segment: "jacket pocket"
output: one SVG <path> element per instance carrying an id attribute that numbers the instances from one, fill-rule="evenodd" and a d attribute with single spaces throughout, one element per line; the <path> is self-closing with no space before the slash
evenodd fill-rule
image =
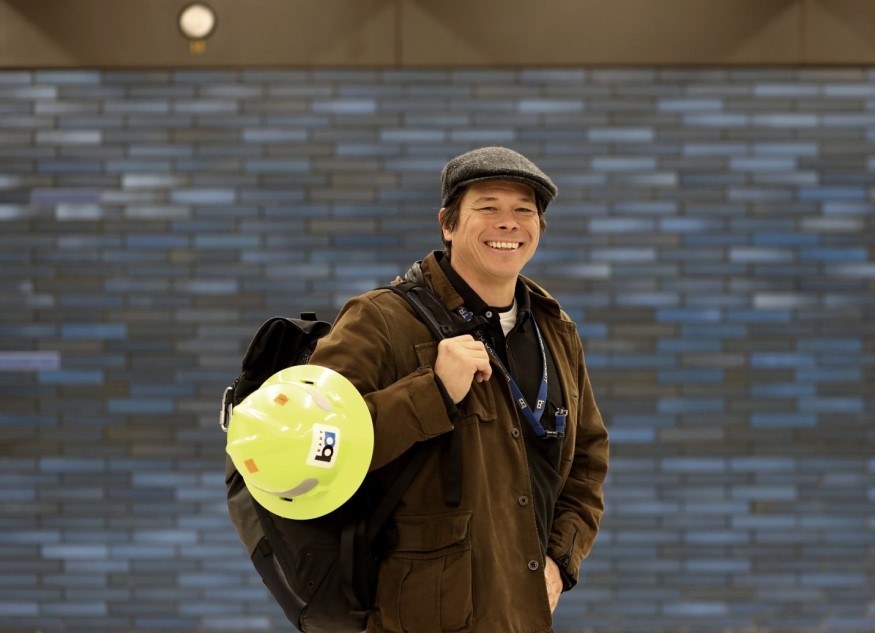
<path id="1" fill-rule="evenodd" d="M 464 633 L 472 630 L 473 620 L 471 544 L 469 530 L 471 512 L 467 511 L 435 515 L 394 518 L 399 542 L 381 566 L 377 594 L 377 601 L 383 628 L 393 633 Z"/>

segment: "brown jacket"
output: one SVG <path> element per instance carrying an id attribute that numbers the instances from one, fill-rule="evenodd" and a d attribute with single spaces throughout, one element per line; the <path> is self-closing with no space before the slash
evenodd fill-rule
<path id="1" fill-rule="evenodd" d="M 415 633 L 449 632 L 530 633 L 551 631 L 552 621 L 545 585 L 544 568 L 532 504 L 527 502 L 532 493 L 523 437 L 516 429 L 527 422 L 520 419 L 500 370 L 494 365 L 491 380 L 475 384 L 461 404 L 457 423 L 462 425 L 463 464 L 461 504 L 456 508 L 445 505 L 440 451 L 434 450 L 394 514 L 399 542 L 381 566 L 377 592 L 377 612 L 370 618 L 368 632 Z M 373 290 L 350 300 L 341 311 L 330 334 L 321 340 L 310 362 L 332 368 L 348 378 L 365 396 L 375 424 L 375 446 L 371 469 L 380 469 L 416 443 L 451 431 L 453 427 L 433 373 L 438 344 L 403 299 L 390 290 Z M 569 419 L 562 455 L 562 486 L 557 497 L 548 553 L 575 583 L 580 564 L 592 548 L 603 509 L 602 485 L 607 471 L 608 451 L 607 433 L 595 403 L 576 326 L 545 291 L 523 277 L 530 291 L 532 310 L 560 376 Z M 431 254 L 421 265 L 426 283 L 450 310 L 463 303 Z"/>

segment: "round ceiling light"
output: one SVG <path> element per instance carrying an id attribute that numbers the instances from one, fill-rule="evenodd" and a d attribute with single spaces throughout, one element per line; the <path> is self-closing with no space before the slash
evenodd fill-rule
<path id="1" fill-rule="evenodd" d="M 216 16 L 214 10 L 206 4 L 199 2 L 195 2 L 184 7 L 180 13 L 178 20 L 179 28 L 186 37 L 196 40 L 202 40 L 206 38 L 214 31 L 216 24 Z"/>

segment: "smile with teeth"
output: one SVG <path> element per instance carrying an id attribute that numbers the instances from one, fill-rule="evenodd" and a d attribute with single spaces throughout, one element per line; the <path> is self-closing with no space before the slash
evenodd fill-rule
<path id="1" fill-rule="evenodd" d="M 515 241 L 511 242 L 507 241 L 487 241 L 486 245 L 493 249 L 502 250 L 514 250 L 518 249 L 521 245 L 521 243 Z"/>

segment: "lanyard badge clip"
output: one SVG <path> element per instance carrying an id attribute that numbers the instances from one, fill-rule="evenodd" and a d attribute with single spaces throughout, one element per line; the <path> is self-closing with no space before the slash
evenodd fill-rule
<path id="1" fill-rule="evenodd" d="M 546 431 L 548 438 L 564 438 L 568 412 L 567 408 L 558 408 L 555 414 L 555 431 Z"/>

